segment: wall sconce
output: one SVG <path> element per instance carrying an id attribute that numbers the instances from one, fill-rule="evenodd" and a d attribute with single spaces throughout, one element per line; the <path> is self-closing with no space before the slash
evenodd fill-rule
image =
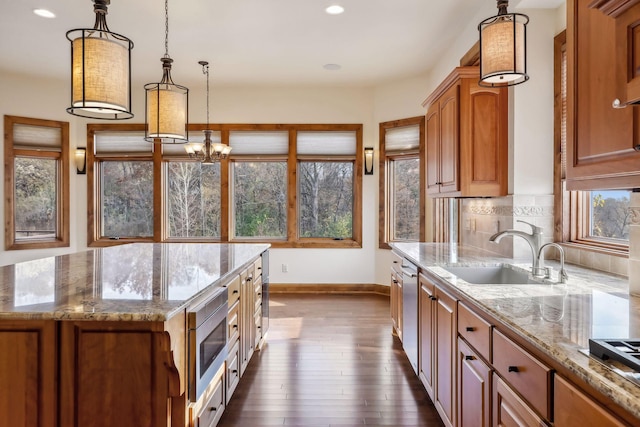
<path id="1" fill-rule="evenodd" d="M 75 152 L 75 163 L 77 170 L 77 174 L 86 174 L 86 148 L 77 148 Z"/>
<path id="2" fill-rule="evenodd" d="M 374 165 L 374 148 L 372 147 L 365 147 L 364 150 L 364 163 L 365 169 L 364 171 L 365 175 L 373 175 Z"/>

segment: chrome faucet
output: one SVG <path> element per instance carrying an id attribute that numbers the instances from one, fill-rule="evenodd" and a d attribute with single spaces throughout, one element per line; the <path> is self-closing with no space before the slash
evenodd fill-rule
<path id="1" fill-rule="evenodd" d="M 511 229 L 501 231 L 493 235 L 489 239 L 489 241 L 497 243 L 506 235 L 518 236 L 526 240 L 531 248 L 532 256 L 532 275 L 539 277 L 546 275 L 546 271 L 543 266 L 544 262 L 543 256 L 541 256 L 542 238 L 542 228 L 521 220 L 516 221 L 529 225 L 533 229 L 531 234 L 519 230 Z"/>
<path id="2" fill-rule="evenodd" d="M 568 279 L 568 276 L 564 268 L 564 252 L 563 247 L 556 243 L 552 242 L 543 245 L 539 250 L 538 255 L 539 259 L 542 255 L 543 251 L 547 246 L 551 246 L 555 247 L 559 250 L 560 256 L 560 268 L 558 278 L 558 283 L 565 284 Z M 545 267 L 545 278 L 550 278 L 550 269 Z"/>

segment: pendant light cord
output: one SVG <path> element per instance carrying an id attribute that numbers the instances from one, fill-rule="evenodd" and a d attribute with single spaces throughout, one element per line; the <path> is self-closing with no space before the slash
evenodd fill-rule
<path id="1" fill-rule="evenodd" d="M 165 57 L 169 59 L 168 48 L 169 26 L 168 11 L 168 0 L 165 0 Z"/>
<path id="2" fill-rule="evenodd" d="M 203 72 L 206 76 L 206 98 L 207 102 L 206 109 L 206 127 L 208 130 L 209 126 L 209 67 L 208 63 L 204 62 L 206 63 L 202 63 L 203 68 Z"/>

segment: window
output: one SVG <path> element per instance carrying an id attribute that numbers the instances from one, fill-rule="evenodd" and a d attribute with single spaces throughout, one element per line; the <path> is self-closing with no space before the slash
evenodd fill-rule
<path id="1" fill-rule="evenodd" d="M 297 135 L 299 215 L 299 235 L 303 238 L 327 238 L 336 240 L 353 238 L 354 172 L 357 142 L 356 133 L 352 132 L 300 131 Z"/>
<path id="2" fill-rule="evenodd" d="M 144 140 L 144 132 L 140 131 L 95 131 L 93 141 L 88 148 L 88 159 L 94 159 L 94 170 L 89 170 L 88 177 L 96 182 L 96 189 L 98 214 L 93 216 L 95 223 L 88 226 L 94 229 L 94 240 L 98 241 L 128 239 L 134 240 L 151 241 L 154 236 L 154 176 L 153 145 Z M 93 206 L 90 200 L 89 206 Z"/>
<path id="3" fill-rule="evenodd" d="M 564 182 L 567 162 L 566 150 L 567 142 L 567 68 L 566 31 L 555 37 L 555 85 L 556 101 L 554 109 L 556 159 L 555 164 L 555 221 L 562 226 L 556 228 L 555 241 L 575 243 L 587 247 L 603 249 L 611 251 L 628 252 L 629 240 L 629 212 L 630 190 L 566 191 Z"/>
<path id="4" fill-rule="evenodd" d="M 424 148 L 424 116 L 400 120 L 380 124 L 380 187 L 384 189 L 384 197 L 380 196 L 380 248 L 388 248 L 388 242 L 399 241 L 425 241 L 423 186 L 422 182 L 424 174 L 421 165 L 421 152 Z"/>
<path id="5" fill-rule="evenodd" d="M 7 250 L 22 249 L 32 249 L 69 246 L 69 136 L 68 123 L 12 116 L 4 116 L 5 140 L 5 195 L 7 199 L 5 210 L 7 225 L 5 229 L 5 246 Z"/>
<path id="6" fill-rule="evenodd" d="M 213 139 L 230 145 L 233 149 L 230 158 L 214 164 L 203 164 L 189 158 L 182 145 L 155 145 L 140 141 L 144 125 L 88 125 L 88 178 L 93 184 L 89 193 L 90 246 L 113 245 L 112 240 L 139 241 L 268 241 L 275 247 L 361 247 L 362 151 L 362 124 L 315 125 L 252 124 L 242 125 L 211 125 Z M 191 124 L 190 131 L 196 131 L 204 125 Z"/>

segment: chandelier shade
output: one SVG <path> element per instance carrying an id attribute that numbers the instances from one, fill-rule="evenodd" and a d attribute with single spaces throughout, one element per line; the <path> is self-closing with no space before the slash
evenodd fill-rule
<path id="1" fill-rule="evenodd" d="M 133 117 L 131 110 L 131 51 L 133 47 L 133 42 L 125 36 L 109 31 L 106 22 L 108 0 L 94 0 L 94 11 L 96 15 L 96 20 L 94 28 L 73 29 L 66 33 L 67 38 L 71 43 L 71 105 L 66 111 L 71 114 L 83 117 L 98 119 L 121 120 Z"/>
<path id="2" fill-rule="evenodd" d="M 480 35 L 480 79 L 479 84 L 486 87 L 503 86 L 512 86 L 528 81 L 526 53 L 526 26 L 529 20 L 526 15 L 517 13 L 506 13 L 508 1 L 498 0 L 499 14 L 481 22 L 478 27 Z"/>

